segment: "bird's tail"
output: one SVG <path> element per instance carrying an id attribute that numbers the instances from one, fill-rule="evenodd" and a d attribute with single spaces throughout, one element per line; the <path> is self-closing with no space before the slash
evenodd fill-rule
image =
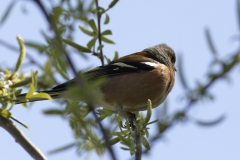
<path id="1" fill-rule="evenodd" d="M 37 101 L 48 100 L 50 99 L 44 98 L 26 98 L 26 92 L 25 94 L 21 94 L 16 97 L 15 104 L 19 104 L 24 103 Z M 63 93 L 63 91 L 61 90 L 57 90 L 54 89 L 47 91 L 35 92 L 38 93 L 46 93 L 50 95 L 52 99 L 62 98 L 61 97 L 61 96 Z"/>

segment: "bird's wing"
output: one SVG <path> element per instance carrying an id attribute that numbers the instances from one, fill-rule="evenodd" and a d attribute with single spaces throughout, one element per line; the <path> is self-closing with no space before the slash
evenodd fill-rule
<path id="1" fill-rule="evenodd" d="M 91 80 L 103 77 L 117 76 L 118 75 L 131 73 L 138 72 L 144 70 L 151 70 L 155 68 L 153 67 L 155 66 L 148 64 L 153 62 L 146 63 L 148 62 L 124 62 L 116 61 L 115 63 L 111 63 L 107 65 L 98 67 L 95 68 L 86 72 L 85 73 L 85 74 L 89 80 Z M 72 85 L 75 83 L 76 83 L 76 78 L 59 85 L 52 88 L 52 90 L 66 90 L 67 88 L 67 86 Z"/>

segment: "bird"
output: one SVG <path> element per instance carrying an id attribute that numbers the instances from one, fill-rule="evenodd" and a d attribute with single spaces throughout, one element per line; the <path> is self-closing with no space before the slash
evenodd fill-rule
<path id="1" fill-rule="evenodd" d="M 172 89 L 174 85 L 175 79 L 175 72 L 176 70 L 175 65 L 176 59 L 176 55 L 173 49 L 166 44 L 162 43 L 145 49 L 139 52 L 134 53 L 121 57 L 118 59 L 113 61 L 106 65 L 100 66 L 90 70 L 84 73 L 89 80 L 97 79 L 103 77 L 105 78 L 105 82 L 100 88 L 100 92 L 102 93 L 104 102 L 109 105 L 111 110 L 121 110 L 125 112 L 131 112 L 147 110 L 147 102 L 149 98 L 152 103 L 152 108 L 159 106 L 166 98 Z M 47 93 L 54 99 L 63 97 L 63 92 L 64 94 L 68 90 L 69 86 L 76 85 L 77 79 L 73 77 L 73 79 L 61 84 L 54 87 L 50 90 L 40 92 Z M 30 102 L 35 101 L 46 100 L 48 99 L 38 98 L 26 99 L 26 94 L 21 94 L 16 97 L 15 104 Z"/>

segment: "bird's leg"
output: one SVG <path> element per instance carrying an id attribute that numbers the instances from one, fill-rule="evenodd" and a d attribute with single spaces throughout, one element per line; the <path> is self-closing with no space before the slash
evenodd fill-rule
<path id="1" fill-rule="evenodd" d="M 130 127 L 134 130 L 134 123 L 136 120 L 136 115 L 133 113 L 124 111 L 121 105 L 118 105 L 117 108 L 117 114 L 118 114 L 122 117 L 128 119 L 129 123 L 130 123 Z"/>
<path id="2" fill-rule="evenodd" d="M 129 124 L 131 128 L 131 129 L 134 134 L 134 141 L 136 149 L 135 156 L 135 160 L 141 160 L 142 150 L 141 132 L 135 125 L 136 125 L 136 114 L 132 114 L 134 113 L 124 111 L 121 105 L 118 105 L 117 108 L 117 113 L 121 116 L 129 120 L 125 123 L 131 123 Z"/>

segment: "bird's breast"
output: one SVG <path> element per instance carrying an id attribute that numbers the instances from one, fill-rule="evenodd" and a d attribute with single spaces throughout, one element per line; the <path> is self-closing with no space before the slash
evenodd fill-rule
<path id="1" fill-rule="evenodd" d="M 101 88 L 105 101 L 111 106 L 113 110 L 117 107 L 121 106 L 123 110 L 129 112 L 134 111 L 147 110 L 147 102 L 149 98 L 152 102 L 153 108 L 159 106 L 165 99 L 172 88 L 174 83 L 174 73 L 166 66 L 162 64 L 158 64 L 156 68 L 150 71 L 142 71 L 134 73 L 124 74 L 113 76 L 108 78 L 105 85 Z"/>

